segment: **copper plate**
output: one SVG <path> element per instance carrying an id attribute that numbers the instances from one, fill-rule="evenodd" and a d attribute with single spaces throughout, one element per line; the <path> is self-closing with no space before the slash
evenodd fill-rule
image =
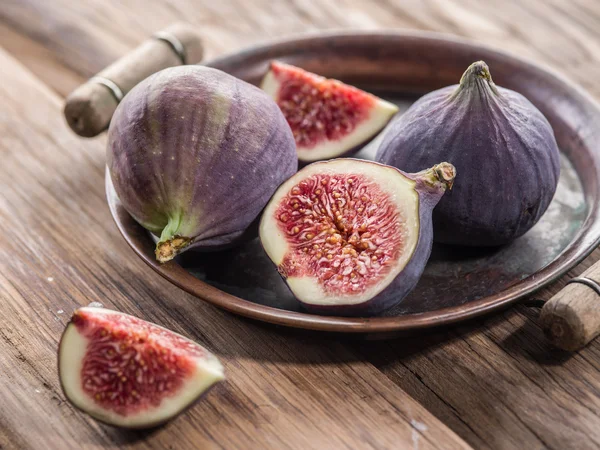
<path id="1" fill-rule="evenodd" d="M 120 204 L 107 177 L 107 195 L 113 217 L 127 242 L 146 263 L 166 279 L 195 296 L 234 313 L 263 321 L 292 327 L 333 332 L 390 334 L 458 322 L 503 308 L 555 280 L 587 256 L 600 243 L 600 107 L 589 95 L 576 85 L 544 68 L 498 51 L 452 37 L 433 34 L 377 33 L 343 33 L 303 37 L 253 48 L 212 61 L 208 64 L 255 84 L 259 82 L 270 60 L 279 59 L 323 75 L 340 79 L 397 102 L 402 108 L 425 92 L 457 82 L 467 65 L 481 58 L 488 63 L 497 84 L 521 92 L 544 113 L 552 125 L 563 153 L 562 172 L 558 191 L 550 208 L 541 221 L 527 234 L 510 245 L 499 249 L 478 250 L 435 246 L 432 257 L 418 286 L 401 304 L 380 317 L 354 318 L 320 316 L 304 313 L 263 252 L 256 237 L 242 246 L 225 252 L 209 253 L 188 252 L 176 260 L 164 265 L 156 264 L 153 254 L 154 244 L 149 234 L 130 217 Z M 373 155 L 376 142 L 359 154 L 367 158 Z"/>

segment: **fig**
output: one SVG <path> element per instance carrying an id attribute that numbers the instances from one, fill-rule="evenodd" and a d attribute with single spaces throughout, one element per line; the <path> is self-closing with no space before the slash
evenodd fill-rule
<path id="1" fill-rule="evenodd" d="M 258 216 L 278 186 L 298 170 L 294 138 L 281 111 L 272 99 L 258 88 L 216 69 L 193 65 L 165 69 L 147 78 L 130 91 L 116 109 L 108 131 L 107 165 L 115 191 L 124 207 L 138 223 L 160 237 L 156 249 L 157 261 L 166 262 L 182 251 L 191 248 L 214 250 L 234 244 Z"/>
<path id="2" fill-rule="evenodd" d="M 282 184 L 266 207 L 259 225 L 259 234 L 263 247 L 296 298 L 311 312 L 344 315 L 369 315 L 378 313 L 399 303 L 416 284 L 430 255 L 432 244 L 431 212 L 446 190 L 452 187 L 456 169 L 449 163 L 441 163 L 415 174 L 406 174 L 392 167 L 365 160 L 343 158 L 308 165 Z"/>
<path id="3" fill-rule="evenodd" d="M 434 234 L 436 242 L 474 246 L 495 246 L 505 244 L 524 234 L 537 222 L 547 209 L 555 193 L 559 175 L 559 152 L 552 128 L 542 113 L 521 94 L 495 85 L 487 65 L 482 61 L 477 61 L 468 68 L 457 85 L 446 87 L 427 94 L 411 106 L 408 111 L 390 124 L 377 153 L 376 160 L 409 172 L 441 160 L 451 162 L 461 175 L 451 192 L 442 199 L 433 214 Z"/>
<path id="4" fill-rule="evenodd" d="M 334 79 L 327 79 L 294 66 L 274 61 L 262 82 L 261 88 L 275 100 L 281 109 L 293 133 L 299 161 L 309 162 L 337 157 L 357 151 L 374 137 L 383 129 L 398 110 L 397 106 L 368 93 Z"/>
<path id="5" fill-rule="evenodd" d="M 132 316 L 108 309 L 92 307 L 84 307 L 75 311 L 61 338 L 58 354 L 59 379 L 66 398 L 76 407 L 96 419 L 108 424 L 128 428 L 147 428 L 159 425 L 171 419 L 193 404 L 200 396 L 216 383 L 224 379 L 223 369 L 217 358 L 200 345 L 174 332 Z"/>

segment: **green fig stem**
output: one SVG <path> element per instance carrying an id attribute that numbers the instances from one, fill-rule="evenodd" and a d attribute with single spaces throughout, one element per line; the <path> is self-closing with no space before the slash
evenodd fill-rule
<path id="1" fill-rule="evenodd" d="M 171 260 L 186 247 L 191 243 L 191 238 L 177 234 L 181 223 L 181 214 L 175 214 L 177 215 L 170 216 L 167 224 L 162 231 L 160 239 L 157 244 L 155 252 L 156 258 L 161 264 Z"/>
<path id="2" fill-rule="evenodd" d="M 415 178 L 428 185 L 434 188 L 438 188 L 451 190 L 456 176 L 456 170 L 454 166 L 447 162 L 443 162 L 416 174 Z"/>
<path id="3" fill-rule="evenodd" d="M 481 83 L 484 82 L 491 90 L 495 95 L 501 95 L 492 79 L 491 74 L 487 65 L 484 61 L 478 61 L 471 64 L 463 74 L 461 78 L 459 86 L 455 92 L 455 95 L 462 90 Z"/>

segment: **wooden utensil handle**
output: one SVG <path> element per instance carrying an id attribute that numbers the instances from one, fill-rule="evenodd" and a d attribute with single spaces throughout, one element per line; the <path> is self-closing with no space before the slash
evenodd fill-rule
<path id="1" fill-rule="evenodd" d="M 154 73 L 169 67 L 185 64 L 194 64 L 200 62 L 204 53 L 201 38 L 195 29 L 188 24 L 177 23 L 154 35 L 135 49 L 121 58 L 79 87 L 67 97 L 64 112 L 67 121 L 70 127 L 78 134 L 85 137 L 92 137 L 97 135 L 108 127 L 113 114 L 121 98 L 141 81 Z"/>
<path id="2" fill-rule="evenodd" d="M 554 345 L 564 350 L 575 351 L 582 348 L 600 333 L 600 260 L 578 277 L 573 279 L 559 292 L 546 303 L 542 309 L 540 320 L 543 329 L 546 335 Z"/>

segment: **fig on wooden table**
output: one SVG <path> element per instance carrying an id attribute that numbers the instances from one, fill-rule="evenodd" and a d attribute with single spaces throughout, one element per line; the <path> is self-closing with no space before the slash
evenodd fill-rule
<path id="1" fill-rule="evenodd" d="M 430 93 L 421 98 L 404 114 L 392 122 L 377 153 L 377 161 L 408 171 L 429 166 L 440 159 L 454 164 L 460 174 L 453 190 L 441 200 L 433 215 L 435 240 L 439 242 L 475 246 L 493 246 L 505 244 L 524 234 L 540 219 L 551 202 L 557 186 L 560 168 L 559 152 L 552 128 L 541 112 L 521 94 L 495 85 L 487 65 L 482 60 L 472 64 L 463 75 L 459 85 L 450 86 Z"/>
<path id="2" fill-rule="evenodd" d="M 262 82 L 261 88 L 277 102 L 293 131 L 299 160 L 303 162 L 309 162 L 343 156 L 357 151 L 371 140 L 383 129 L 398 110 L 397 106 L 366 92 L 333 79 L 327 79 L 294 66 L 274 61 Z"/>
<path id="3" fill-rule="evenodd" d="M 190 247 L 208 250 L 218 249 L 235 243 L 258 216 L 278 186 L 298 170 L 294 138 L 279 107 L 260 89 L 218 70 L 194 65 L 166 69 L 147 78 L 128 93 L 118 107 L 111 121 L 108 136 L 107 164 L 116 193 L 125 208 L 139 224 L 161 237 L 155 250 L 158 261 L 165 262 Z"/>
<path id="4" fill-rule="evenodd" d="M 310 164 L 281 185 L 265 209 L 259 227 L 260 239 L 266 252 L 298 300 L 311 312 L 344 315 L 369 315 L 378 313 L 399 303 L 416 284 L 430 255 L 432 244 L 432 210 L 447 189 L 451 188 L 456 174 L 453 165 L 446 163 L 440 163 L 427 170 L 412 174 L 403 173 L 395 168 L 372 162 L 355 159 L 338 159 Z"/>
<path id="5" fill-rule="evenodd" d="M 128 428 L 147 428 L 159 425 L 171 419 L 193 404 L 198 398 L 216 383 L 224 379 L 223 369 L 217 358 L 200 345 L 180 335 L 159 326 L 120 312 L 96 307 L 84 307 L 75 311 L 61 338 L 58 353 L 59 378 L 66 398 L 75 406 L 96 419 L 108 424 Z"/>

